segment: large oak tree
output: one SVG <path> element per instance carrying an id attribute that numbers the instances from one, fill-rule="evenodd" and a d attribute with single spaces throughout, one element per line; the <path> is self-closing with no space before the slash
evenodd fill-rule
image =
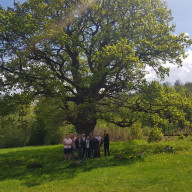
<path id="1" fill-rule="evenodd" d="M 118 98 L 122 92 L 130 92 L 139 88 L 143 81 L 146 73 L 146 67 L 150 66 L 162 77 L 169 72 L 165 65 L 167 61 L 180 66 L 182 62 L 181 57 L 186 57 L 184 49 L 191 44 L 191 40 L 184 34 L 177 36 L 173 34 L 175 27 L 172 22 L 172 18 L 171 11 L 167 9 L 167 5 L 159 0 L 44 0 L 29 0 L 22 4 L 15 4 L 15 8 L 9 8 L 6 10 L 0 7 L 0 43 L 1 65 L 0 63 L 2 90 L 10 90 L 14 88 L 19 89 L 23 92 L 30 93 L 34 96 L 51 97 L 57 100 L 59 106 L 63 111 L 64 116 L 67 121 L 75 126 L 78 133 L 93 131 L 96 124 L 99 112 L 105 112 L 100 107 L 101 101 L 105 98 Z"/>

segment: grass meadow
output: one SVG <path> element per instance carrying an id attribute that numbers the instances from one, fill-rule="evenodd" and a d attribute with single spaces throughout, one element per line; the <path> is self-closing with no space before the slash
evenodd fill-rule
<path id="1" fill-rule="evenodd" d="M 63 154 L 63 145 L 27 147 L 6 149 L 0 149 L 0 191 L 3 192 L 40 192 L 61 192 L 82 192 L 86 191 L 93 192 L 164 192 L 188 192 L 192 191 L 192 142 L 190 138 L 179 140 L 175 138 L 158 143 L 153 143 L 149 144 L 144 140 L 136 140 L 125 142 L 114 142 L 110 144 L 111 156 L 107 157 L 103 157 L 103 146 L 101 149 L 101 158 L 80 161 L 64 161 Z"/>

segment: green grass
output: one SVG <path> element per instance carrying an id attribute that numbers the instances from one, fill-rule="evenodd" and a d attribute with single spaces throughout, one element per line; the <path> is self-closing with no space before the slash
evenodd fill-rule
<path id="1" fill-rule="evenodd" d="M 48 146 L 28 147 L 8 149 L 0 149 L 0 191 L 5 192 L 27 191 L 56 192 L 62 191 L 69 192 L 80 191 L 99 192 L 119 192 L 123 191 L 128 192 L 142 191 L 149 192 L 172 192 L 170 191 L 179 192 L 184 191 L 188 192 L 192 191 L 192 142 L 190 139 L 166 141 L 159 143 L 148 144 L 145 140 L 137 141 L 121 142 L 111 143 L 111 157 L 103 157 L 103 150 L 101 154 L 101 158 L 97 159 L 84 160 L 81 164 L 77 164 L 76 161 L 63 161 L 63 145 Z M 166 151 L 165 149 L 168 145 L 175 148 L 173 151 Z"/>

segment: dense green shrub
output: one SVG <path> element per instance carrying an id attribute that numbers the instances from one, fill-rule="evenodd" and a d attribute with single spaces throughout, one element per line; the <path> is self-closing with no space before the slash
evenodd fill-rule
<path id="1" fill-rule="evenodd" d="M 29 139 L 29 134 L 28 129 L 29 125 L 27 121 L 19 119 L 15 116 L 9 115 L 9 116 L 2 118 L 0 118 L 0 148 L 5 148 L 16 147 L 25 146 L 27 143 Z"/>
<path id="2" fill-rule="evenodd" d="M 42 121 L 38 120 L 37 120 L 33 122 L 31 129 L 30 138 L 28 144 L 29 145 L 41 145 L 45 144 L 45 139 L 46 131 L 44 127 L 44 123 Z"/>
<path id="3" fill-rule="evenodd" d="M 143 134 L 142 127 L 141 129 L 142 124 L 138 122 L 137 122 L 133 124 L 130 130 L 131 135 L 132 139 L 142 139 L 143 138 Z"/>
<path id="4" fill-rule="evenodd" d="M 151 129 L 151 127 L 149 126 L 144 126 L 142 129 L 143 134 L 144 136 L 148 136 L 149 132 Z"/>
<path id="5" fill-rule="evenodd" d="M 94 130 L 94 134 L 98 134 L 102 137 L 103 137 L 104 131 L 104 129 L 105 131 L 106 129 L 110 136 L 110 141 L 124 141 L 131 140 L 132 137 L 131 136 L 130 129 L 128 128 L 123 128 L 119 127 L 116 125 L 112 123 L 109 123 L 103 120 L 99 120 L 98 119 L 97 124 Z"/>
<path id="6" fill-rule="evenodd" d="M 180 140 L 184 140 L 185 138 L 185 136 L 181 134 L 178 136 L 179 141 Z"/>
<path id="7" fill-rule="evenodd" d="M 149 131 L 148 140 L 149 144 L 151 142 L 158 142 L 162 140 L 163 139 L 163 135 L 162 130 L 156 127 L 154 127 Z"/>

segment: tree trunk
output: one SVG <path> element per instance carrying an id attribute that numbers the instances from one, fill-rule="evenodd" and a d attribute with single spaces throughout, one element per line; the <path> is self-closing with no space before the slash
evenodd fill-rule
<path id="1" fill-rule="evenodd" d="M 90 132 L 93 132 L 97 122 L 96 109 L 96 108 L 95 104 L 91 103 L 84 103 L 76 106 L 76 110 L 71 113 L 70 114 L 68 120 L 70 123 L 74 125 L 76 130 L 77 134 L 83 134 L 89 135 Z"/>
<path id="2" fill-rule="evenodd" d="M 83 134 L 83 132 L 86 136 L 89 135 L 90 132 L 93 132 L 97 122 L 97 119 L 96 118 L 86 119 L 88 118 L 84 118 L 82 119 L 78 119 L 78 121 L 74 123 L 77 134 Z"/>

